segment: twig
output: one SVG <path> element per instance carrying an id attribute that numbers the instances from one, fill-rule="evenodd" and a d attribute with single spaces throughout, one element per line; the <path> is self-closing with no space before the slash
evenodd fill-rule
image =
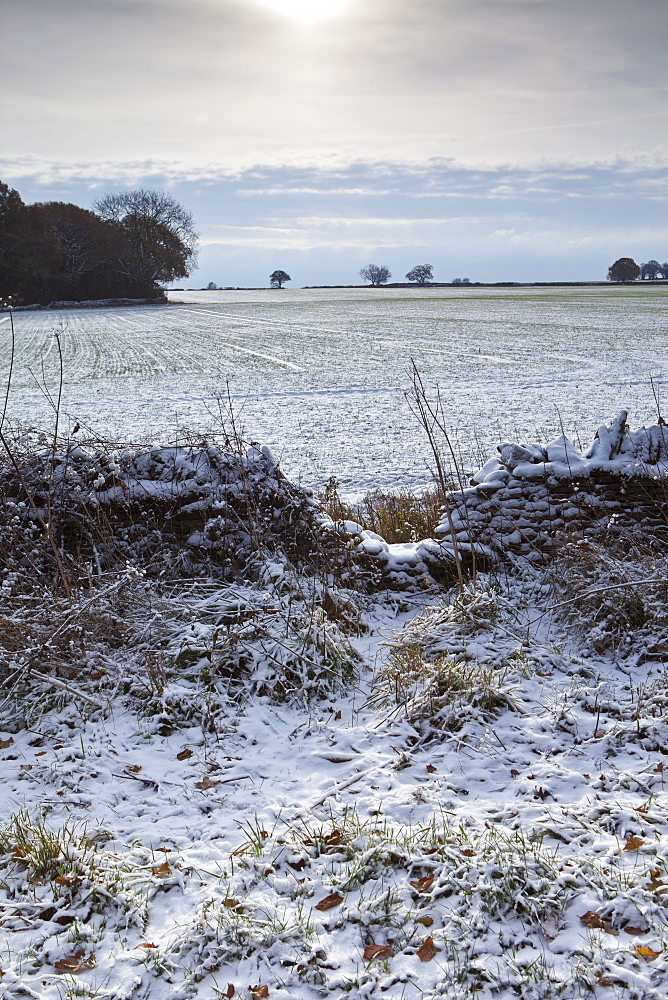
<path id="1" fill-rule="evenodd" d="M 28 670 L 29 675 L 43 682 L 67 691 L 68 692 L 89 702 L 99 709 L 103 710 L 107 707 L 96 699 L 59 679 L 44 674 L 30 667 Z"/>
<path id="2" fill-rule="evenodd" d="M 631 581 L 618 584 L 595 588 L 566 601 L 550 606 L 543 611 L 540 615 L 526 623 L 528 627 L 538 621 L 551 611 L 574 604 L 598 593 L 617 590 L 635 586 L 668 585 L 668 579 L 651 579 L 647 580 Z"/>

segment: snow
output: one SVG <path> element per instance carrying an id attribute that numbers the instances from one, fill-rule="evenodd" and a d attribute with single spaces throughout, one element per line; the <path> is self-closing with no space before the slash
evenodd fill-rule
<path id="1" fill-rule="evenodd" d="M 400 713 L 364 707 L 373 672 L 366 670 L 359 688 L 305 714 L 288 706 L 252 700 L 214 735 L 193 724 L 160 736 L 154 724 L 115 701 L 108 711 L 86 719 L 72 703 L 25 731 L 5 732 L 3 820 L 19 810 L 46 814 L 48 825 L 96 835 L 95 875 L 83 893 L 37 880 L 24 904 L 13 895 L 21 880 L 21 863 L 10 864 L 1 887 L 5 928 L 11 932 L 0 988 L 4 996 L 56 997 L 69 981 L 106 997 L 209 997 L 232 983 L 240 997 L 252 986 L 267 985 L 270 997 L 414 996 L 483 996 L 574 996 L 604 980 L 631 984 L 636 996 L 659 998 L 667 985 L 663 875 L 668 858 L 668 829 L 662 765 L 667 751 L 664 720 L 644 714 L 636 726 L 629 709 L 632 696 L 625 665 L 586 659 L 564 649 L 564 634 L 541 618 L 539 631 L 512 623 L 507 604 L 497 623 L 462 624 L 436 610 L 438 648 L 457 650 L 464 644 L 480 665 L 497 664 L 523 650 L 523 662 L 505 677 L 515 706 L 486 721 L 461 705 L 460 725 L 431 740 Z M 370 633 L 354 643 L 377 674 L 383 642 L 406 641 L 414 611 L 380 603 L 369 614 Z M 662 683 L 663 666 L 648 662 L 634 671 L 634 686 Z M 94 964 L 70 977 L 53 966 L 79 951 Z M 389 958 L 366 962 L 361 954 L 370 943 L 390 946 Z M 580 919 L 591 910 L 609 929 L 588 929 Z M 341 904 L 319 913 L 315 904 L 338 891 Z M 435 958 L 422 962 L 415 950 L 431 937 Z M 39 915 L 55 905 L 63 924 Z M 636 951 L 638 944 L 657 953 L 650 962 Z"/>
<path id="2" fill-rule="evenodd" d="M 75 595 L 73 602 L 21 594 L 21 571 L 4 575 L 0 666 L 8 688 L 0 705 L 0 919 L 6 938 L 0 957 L 0 997 L 180 1000 L 229 996 L 303 1000 L 372 996 L 400 1000 L 619 997 L 660 1000 L 668 994 L 667 615 L 663 587 L 668 571 L 662 545 L 644 550 L 634 535 L 622 557 L 596 535 L 578 535 L 547 566 L 516 558 L 458 591 L 436 586 L 428 571 L 447 549 L 435 540 L 396 546 L 351 521 L 336 524 L 322 515 L 322 531 L 338 530 L 385 572 L 395 590 L 353 591 L 331 577 L 298 572 L 279 550 L 258 554 L 254 580 L 148 579 L 137 564 Z M 464 495 L 485 502 L 500 495 L 512 515 L 502 543 L 524 544 L 526 524 L 550 511 L 541 487 L 599 473 L 665 477 L 663 425 L 628 430 L 624 411 L 585 449 L 563 434 L 528 445 L 501 440 L 500 456 L 485 462 Z M 85 447 L 55 453 L 53 482 L 81 487 L 101 511 L 116 499 L 178 501 L 183 512 L 201 511 L 230 476 L 215 447 L 180 444 L 92 457 Z M 342 467 L 352 481 L 358 461 L 391 482 L 387 454 L 374 452 L 378 439 L 351 437 L 357 458 Z M 396 323 L 384 305 L 350 296 L 335 301 L 364 312 L 366 322 L 396 341 Z M 242 456 L 244 475 L 274 477 L 276 437 Z M 69 347 L 133 363 L 128 343 L 85 344 L 86 312 Z M 111 422 L 137 390 L 131 371 L 125 399 L 117 390 L 124 376 L 118 366 L 109 384 Z M 396 447 L 397 472 L 418 478 L 414 438 Z M 568 301 L 540 300 L 538 307 L 564 313 L 562 330 L 572 321 L 571 305 L 592 307 L 591 297 Z M 144 420 L 155 420 L 165 401 L 153 384 Z M 44 348 L 44 330 L 22 313 L 23 332 Z M 93 639 L 105 620 L 124 627 L 104 644 Z M 119 312 L 137 344 L 145 320 Z M 249 323 L 266 333 L 267 320 L 248 299 Z M 369 426 L 383 422 L 376 388 Z M 157 325 L 145 349 L 164 352 Z M 311 399 L 306 406 L 314 436 L 321 432 Z M 508 363 L 508 340 L 489 354 Z M 573 378 L 583 377 L 579 355 L 572 356 Z M 262 356 L 294 349 L 286 340 Z M 23 678 L 22 696 L 14 694 L 15 672 Z M 30 512 L 16 503 L 17 524 Z M 600 377 L 604 354 L 592 353 Z M 448 309 L 471 309 L 455 297 Z M 204 532 L 187 540 L 204 546 Z M 202 391 L 202 371 L 191 382 Z M 520 401 L 517 381 L 508 394 Z"/>
<path id="3" fill-rule="evenodd" d="M 53 411 L 42 390 L 42 374 L 52 397 L 59 377 L 54 332 L 59 332 L 64 364 L 63 412 L 108 440 L 180 442 L 187 436 L 220 433 L 219 395 L 225 401 L 229 390 L 237 419 L 246 436 L 269 445 L 290 478 L 320 489 L 335 474 L 345 496 L 380 487 L 421 486 L 430 481 L 430 459 L 423 434 L 405 401 L 411 358 L 417 363 L 427 386 L 441 385 L 449 429 L 466 466 L 472 468 L 510 436 L 514 441 L 549 441 L 562 431 L 572 440 L 589 435 L 599 419 L 628 407 L 638 424 L 657 420 L 650 378 L 661 395 L 665 384 L 666 288 L 607 288 L 577 289 L 513 289 L 309 290 L 170 293 L 171 306 L 16 313 L 17 351 L 10 411 L 13 421 L 49 427 Z M 9 323 L 0 326 L 1 357 L 8 358 Z"/>

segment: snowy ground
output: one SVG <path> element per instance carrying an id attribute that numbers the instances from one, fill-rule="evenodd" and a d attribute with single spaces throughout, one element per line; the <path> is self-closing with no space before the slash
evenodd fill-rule
<path id="1" fill-rule="evenodd" d="M 104 708 L 66 696 L 23 729 L 1 733 L 3 779 L 0 902 L 4 933 L 0 997 L 282 998 L 351 997 L 432 998 L 664 997 L 668 991 L 668 802 L 664 781 L 668 740 L 665 667 L 658 659 L 666 648 L 619 637 L 613 647 L 596 654 L 592 627 L 580 639 L 547 609 L 556 599 L 544 579 L 532 574 L 490 597 L 484 581 L 462 599 L 431 597 L 436 610 L 424 612 L 423 599 L 388 594 L 366 607 L 367 633 L 350 640 L 363 658 L 358 683 L 327 701 L 300 708 L 250 695 L 239 711 L 231 702 L 213 731 L 142 712 L 141 699 L 113 695 L 100 670 L 84 691 Z M 198 694 L 191 682 L 174 675 L 161 695 L 164 704 L 186 704 Z M 193 603 L 192 626 L 181 626 L 181 648 L 205 630 Z M 57 831 L 58 849 L 47 850 L 48 830 Z"/>
<path id="2" fill-rule="evenodd" d="M 9 411 L 13 419 L 49 429 L 54 415 L 44 389 L 54 398 L 58 382 L 58 358 L 53 331 L 61 331 L 64 367 L 63 409 L 71 418 L 110 440 L 183 440 L 187 433 L 210 433 L 221 430 L 216 395 L 230 389 L 238 417 L 247 435 L 269 445 L 293 480 L 318 487 L 334 475 L 343 483 L 343 494 L 360 494 L 371 488 L 419 485 L 431 480 L 424 438 L 404 399 L 410 358 L 415 359 L 428 385 L 441 384 L 450 425 L 465 456 L 479 465 L 502 440 L 551 440 L 563 427 L 569 436 L 588 439 L 597 423 L 626 407 L 635 426 L 657 419 L 649 376 L 662 391 L 665 369 L 668 287 L 561 289 L 306 290 L 169 293 L 178 306 L 16 314 L 17 349 Z M 8 365 L 9 322 L 0 316 L 0 355 Z"/>

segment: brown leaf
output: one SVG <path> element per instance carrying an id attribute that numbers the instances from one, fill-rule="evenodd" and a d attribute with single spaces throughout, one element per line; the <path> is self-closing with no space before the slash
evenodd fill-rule
<path id="1" fill-rule="evenodd" d="M 61 886 L 70 886 L 73 884 L 82 880 L 82 877 L 73 875 L 69 876 L 65 875 L 59 875 L 54 878 L 54 883 Z"/>
<path id="2" fill-rule="evenodd" d="M 152 872 L 154 876 L 161 877 L 166 877 L 172 874 L 172 870 L 168 862 L 166 861 L 160 865 L 152 868 Z"/>
<path id="3" fill-rule="evenodd" d="M 437 768 L 434 765 L 430 764 L 426 764 L 426 769 L 428 773 L 433 773 L 437 772 Z"/>
<path id="4" fill-rule="evenodd" d="M 6 749 L 10 747 L 14 742 L 13 738 L 10 737 L 6 740 L 0 739 L 0 749 Z"/>
<path id="5" fill-rule="evenodd" d="M 46 751 L 38 751 L 40 752 L 35 752 L 35 755 L 36 757 L 44 755 L 48 752 Z"/>
<path id="6" fill-rule="evenodd" d="M 240 906 L 239 901 L 231 897 L 227 897 L 223 902 L 223 905 L 227 908 L 232 909 Z"/>
<path id="7" fill-rule="evenodd" d="M 136 765 L 127 765 L 125 769 L 128 772 L 133 773 L 137 773 L 141 771 L 142 769 L 142 765 L 138 765 L 134 764 Z"/>
<path id="8" fill-rule="evenodd" d="M 195 787 L 199 789 L 206 790 L 217 786 L 221 782 L 210 779 L 207 774 L 201 781 L 195 783 Z"/>
<path id="9" fill-rule="evenodd" d="M 82 949 L 70 956 L 59 960 L 54 963 L 54 968 L 59 971 L 71 973 L 77 973 L 83 970 L 91 969 L 95 967 L 94 955 L 90 954 L 87 958 L 83 958 L 85 953 Z"/>
<path id="10" fill-rule="evenodd" d="M 609 922 L 601 917 L 594 911 L 590 910 L 580 917 L 580 920 L 583 925 L 591 929 L 600 929 L 614 936 L 618 936 L 617 932 L 613 930 Z"/>
<path id="11" fill-rule="evenodd" d="M 229 982 L 223 996 L 229 999 L 235 996 L 235 986 Z"/>
<path id="12" fill-rule="evenodd" d="M 470 848 L 466 848 L 461 850 L 461 854 L 467 857 L 474 857 L 476 852 Z"/>
<path id="13" fill-rule="evenodd" d="M 637 836 L 629 835 L 626 840 L 625 844 L 623 848 L 624 851 L 634 851 L 645 844 L 645 841 L 638 837 Z"/>
<path id="14" fill-rule="evenodd" d="M 430 888 L 434 881 L 435 875 L 432 873 L 417 880 L 411 881 L 408 883 L 420 892 L 427 892 Z"/>
<path id="15" fill-rule="evenodd" d="M 341 831 L 335 828 L 328 836 L 324 838 L 324 842 L 330 846 L 335 846 L 339 844 L 344 840 L 343 835 Z"/>
<path id="16" fill-rule="evenodd" d="M 315 909 L 319 911 L 326 911 L 339 905 L 344 901 L 344 897 L 338 893 L 334 893 L 325 897 L 315 905 Z"/>
<path id="17" fill-rule="evenodd" d="M 392 950 L 391 945 L 384 945 L 368 944 L 363 951 L 363 957 L 364 961 L 371 961 L 378 957 L 383 957 L 390 954 Z"/>
<path id="18" fill-rule="evenodd" d="M 629 925 L 628 925 L 623 928 L 624 932 L 630 935 L 638 935 L 647 933 L 647 929 Z"/>
<path id="19" fill-rule="evenodd" d="M 337 721 L 341 719 L 342 717 L 342 713 L 340 709 L 339 711 L 337 711 L 334 717 L 334 720 Z"/>
<path id="20" fill-rule="evenodd" d="M 634 947 L 634 952 L 641 957 L 651 960 L 656 957 L 663 953 L 660 951 L 656 951 L 648 946 L 638 945 Z"/>
<path id="21" fill-rule="evenodd" d="M 433 926 L 434 920 L 430 915 L 427 915 L 417 918 L 415 922 L 424 926 L 428 927 Z"/>
<path id="22" fill-rule="evenodd" d="M 650 882 L 645 884 L 645 888 L 652 890 L 656 890 L 665 885 L 663 880 L 659 878 L 663 873 L 660 869 L 656 869 L 650 871 Z"/>
<path id="23" fill-rule="evenodd" d="M 177 759 L 180 761 L 188 759 L 193 755 L 193 751 L 187 748 L 185 748 L 177 754 Z"/>
<path id="24" fill-rule="evenodd" d="M 428 962 L 432 960 L 438 952 L 431 936 L 430 936 L 425 939 L 422 945 L 418 948 L 416 953 L 422 962 Z"/>
<path id="25" fill-rule="evenodd" d="M 156 949 L 157 945 L 153 943 L 142 943 L 139 947 L 143 948 L 144 949 Z"/>
<path id="26" fill-rule="evenodd" d="M 250 987 L 250 992 L 253 997 L 258 998 L 265 998 L 269 997 L 269 990 L 268 986 L 264 985 L 259 985 Z"/>

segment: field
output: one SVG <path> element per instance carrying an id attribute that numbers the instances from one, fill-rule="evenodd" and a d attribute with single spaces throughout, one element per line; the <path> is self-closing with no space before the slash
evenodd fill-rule
<path id="1" fill-rule="evenodd" d="M 0 922 L 0 997 L 10 1000 L 254 1000 L 440 1000 L 663 1000 L 668 994 L 668 629 L 665 525 L 623 527 L 614 514 L 598 532 L 570 529 L 549 564 L 510 560 L 456 588 L 421 574 L 410 590 L 385 589 L 374 567 L 357 557 L 352 529 L 326 522 L 309 496 L 289 485 L 259 448 L 222 456 L 213 449 L 70 448 L 66 456 L 31 438 L 32 451 L 0 465 Z M 239 421 L 283 456 L 287 472 L 314 484 L 338 475 L 352 493 L 376 485 L 415 485 L 425 480 L 425 445 L 404 400 L 411 356 L 430 384 L 440 383 L 463 450 L 486 452 L 500 438 L 549 436 L 563 423 L 591 441 L 591 428 L 625 405 L 636 423 L 655 416 L 650 373 L 658 393 L 664 383 L 666 291 L 614 288 L 562 291 L 186 293 L 170 308 L 16 314 L 17 347 L 9 405 L 12 422 L 51 428 L 62 346 L 64 429 L 90 425 L 113 440 L 185 436 L 220 429 L 216 397 L 228 379 Z M 9 321 L 1 319 L 0 334 L 8 347 Z"/>
<path id="2" fill-rule="evenodd" d="M 538 440 L 558 434 L 561 420 L 567 433 L 589 440 L 597 424 L 626 407 L 635 426 L 657 417 L 649 376 L 661 390 L 665 377 L 668 287 L 614 287 L 554 289 L 297 290 L 170 293 L 170 307 L 19 313 L 15 316 L 18 346 L 9 412 L 14 421 L 49 428 L 53 416 L 45 388 L 52 396 L 58 384 L 58 360 L 54 332 L 60 333 L 64 364 L 64 409 L 69 418 L 112 440 L 176 440 L 191 432 L 212 434 L 221 428 L 216 397 L 230 390 L 238 417 L 248 435 L 270 446 L 288 475 L 309 485 L 319 485 L 335 474 L 348 494 L 372 488 L 419 485 L 430 479 L 423 436 L 405 402 L 410 359 L 414 359 L 428 383 L 441 385 L 451 428 L 469 465 L 488 456 L 500 440 Z M 3 374 L 7 372 L 9 323 L 0 319 Z"/>

